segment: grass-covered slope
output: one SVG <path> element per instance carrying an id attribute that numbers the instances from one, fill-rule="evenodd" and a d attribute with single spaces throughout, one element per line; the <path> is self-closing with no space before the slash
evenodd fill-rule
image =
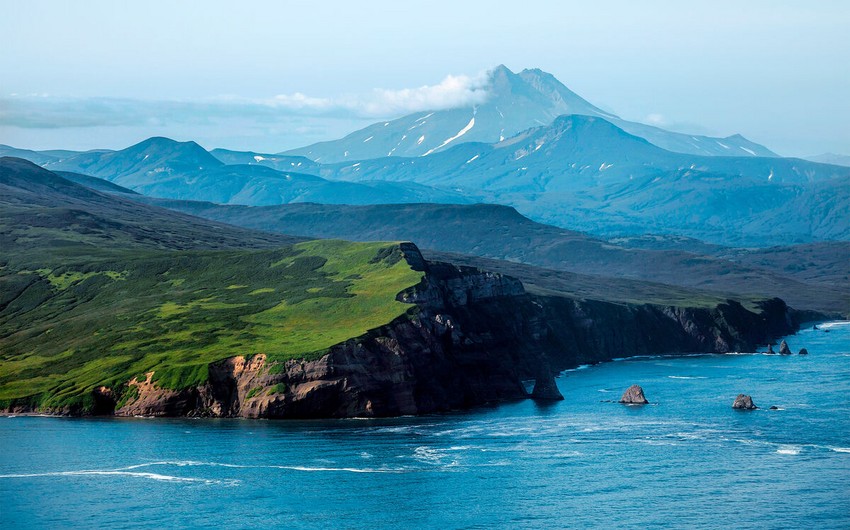
<path id="1" fill-rule="evenodd" d="M 203 250 L 203 241 L 188 251 L 181 230 L 217 228 L 225 244 L 241 231 L 179 215 L 155 237 L 146 239 L 131 230 L 140 228 L 125 219 L 100 219 L 106 211 L 117 215 L 124 203 L 81 187 L 33 165 L 7 159 L 0 161 L 0 236 L 3 242 L 0 275 L 0 409 L 19 402 L 46 409 L 87 409 L 94 389 L 104 385 L 120 394 L 132 378 L 153 371 L 153 379 L 163 388 L 181 389 L 205 382 L 209 363 L 238 355 L 264 354 L 272 361 L 316 358 L 335 344 L 359 336 L 404 314 L 411 307 L 395 300 L 397 293 L 420 282 L 422 274 L 411 269 L 397 244 L 311 241 L 272 248 Z M 160 209 L 134 204 L 135 212 L 156 220 Z M 103 221 L 94 225 L 79 222 L 80 216 Z M 269 247 L 271 242 L 259 235 L 256 246 Z"/>

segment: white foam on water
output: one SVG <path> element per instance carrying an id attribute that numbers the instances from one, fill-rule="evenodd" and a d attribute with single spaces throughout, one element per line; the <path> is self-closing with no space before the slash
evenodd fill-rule
<path id="1" fill-rule="evenodd" d="M 564 452 L 560 452 L 552 454 L 552 457 L 561 458 L 569 458 L 581 456 L 583 455 L 583 453 L 576 451 L 568 451 Z"/>
<path id="2" fill-rule="evenodd" d="M 830 447 L 829 449 L 834 452 L 845 453 L 850 453 L 850 447 Z"/>
<path id="3" fill-rule="evenodd" d="M 828 329 L 836 327 L 846 326 L 850 325 L 850 321 L 833 321 L 817 325 L 819 329 Z"/>
<path id="4" fill-rule="evenodd" d="M 0 478 L 25 478 L 48 477 L 77 476 L 121 476 L 137 478 L 144 478 L 158 481 L 173 482 L 198 483 L 210 485 L 229 485 L 234 486 L 239 484 L 239 480 L 221 480 L 190 477 L 182 477 L 146 472 L 136 472 L 121 470 L 80 470 L 78 471 L 67 471 L 40 473 L 0 475 Z"/>
<path id="5" fill-rule="evenodd" d="M 248 466 L 241 466 L 241 465 L 199 461 L 183 460 L 177 460 L 173 461 L 157 461 L 138 464 L 120 468 L 122 470 L 130 470 L 156 466 L 174 466 L 178 467 L 197 466 L 222 467 L 239 468 L 244 468 Z"/>
<path id="6" fill-rule="evenodd" d="M 798 455 L 801 451 L 801 447 L 792 445 L 781 445 L 776 451 L 777 454 L 790 455 Z"/>
<path id="7" fill-rule="evenodd" d="M 560 373 L 563 374 L 569 372 L 573 372 L 587 369 L 591 367 L 593 365 L 589 364 L 583 364 L 573 368 L 564 370 Z"/>
<path id="8" fill-rule="evenodd" d="M 670 375 L 672 376 L 667 376 L 668 378 L 673 379 L 687 380 L 702 379 L 707 379 L 707 377 L 705 376 L 674 376 Z"/>
<path id="9" fill-rule="evenodd" d="M 448 455 L 446 454 L 446 450 L 437 449 L 426 446 L 421 446 L 414 449 L 413 458 L 418 461 L 426 464 L 452 467 L 457 466 L 459 462 L 455 458 L 447 462 L 445 460 Z"/>
<path id="10" fill-rule="evenodd" d="M 298 466 L 267 466 L 271 468 L 307 472 L 337 472 L 360 473 L 402 473 L 409 472 L 409 470 L 398 468 L 359 468 L 337 467 L 320 467 Z"/>
<path id="11" fill-rule="evenodd" d="M 124 470 L 133 469 L 150 466 L 203 466 L 233 468 L 244 469 L 279 469 L 309 472 L 313 471 L 363 473 L 398 473 L 407 472 L 407 469 L 399 468 L 365 468 L 343 467 L 315 466 L 259 465 L 244 465 L 213 462 L 193 461 L 159 461 L 140 464 L 123 468 Z M 360 457 L 367 458 L 372 458 L 371 454 L 363 452 Z M 331 460 L 322 459 L 321 462 L 326 463 L 333 463 Z"/>

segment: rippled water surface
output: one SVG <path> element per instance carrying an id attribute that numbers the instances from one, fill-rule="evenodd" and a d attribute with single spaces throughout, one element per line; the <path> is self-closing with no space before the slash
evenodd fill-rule
<path id="1" fill-rule="evenodd" d="M 381 527 L 490 528 L 686 526 L 784 528 L 850 528 L 850 325 L 835 323 L 788 338 L 793 351 L 805 346 L 811 355 L 782 357 L 753 354 L 631 359 L 568 372 L 557 380 L 566 401 L 545 405 L 524 401 L 456 414 L 386 420 L 294 421 L 123 419 L 0 418 L 0 524 L 3 528 L 64 527 L 304 527 L 371 528 Z M 612 403 L 633 382 L 642 385 L 652 405 L 631 407 Z M 750 393 L 760 409 L 749 413 L 730 409 L 737 393 Z"/>

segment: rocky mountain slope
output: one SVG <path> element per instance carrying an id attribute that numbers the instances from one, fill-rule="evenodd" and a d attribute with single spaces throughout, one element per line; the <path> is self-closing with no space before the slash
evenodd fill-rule
<path id="1" fill-rule="evenodd" d="M 559 115 L 577 114 L 601 117 L 631 133 L 667 150 L 706 156 L 777 156 L 773 152 L 738 135 L 722 138 L 680 134 L 643 124 L 624 120 L 593 105 L 570 90 L 550 74 L 538 69 L 526 69 L 516 74 L 501 64 L 488 73 L 487 88 L 490 97 L 484 102 L 471 107 L 419 112 L 393 120 L 376 123 L 338 140 L 323 142 L 281 153 L 306 157 L 317 162 L 330 163 L 378 158 L 389 156 L 417 157 L 436 153 L 464 142 L 496 143 L 532 127 L 547 126 Z"/>
<path id="2" fill-rule="evenodd" d="M 766 245 L 850 238 L 850 168 L 820 164 L 797 159 L 753 157 L 702 157 L 665 151 L 601 118 L 572 115 L 559 117 L 551 126 L 538 127 L 496 144 L 467 143 L 426 157 L 412 158 L 389 157 L 356 163 L 324 166 L 320 174 L 325 178 L 357 181 L 364 178 L 416 183 L 450 189 L 463 193 L 483 195 L 484 201 L 510 205 L 535 220 L 610 237 L 646 233 L 673 234 L 726 245 Z"/>

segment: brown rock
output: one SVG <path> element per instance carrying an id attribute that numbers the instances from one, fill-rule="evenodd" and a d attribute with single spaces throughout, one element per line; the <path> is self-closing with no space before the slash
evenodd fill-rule
<path id="1" fill-rule="evenodd" d="M 786 341 L 784 340 L 780 343 L 779 350 L 779 354 L 784 355 L 789 355 L 793 353 L 790 349 Z"/>
<path id="2" fill-rule="evenodd" d="M 773 348 L 771 344 L 769 344 L 768 347 L 767 352 L 765 353 L 769 354 L 773 354 L 777 353 L 773 350 Z"/>
<path id="3" fill-rule="evenodd" d="M 754 403 L 751 396 L 743 394 L 739 394 L 734 401 L 732 407 L 733 409 L 748 410 L 753 410 L 758 408 Z"/>
<path id="4" fill-rule="evenodd" d="M 619 402 L 625 404 L 647 404 L 649 403 L 645 396 L 642 388 L 638 385 L 632 385 L 625 391 L 621 398 Z"/>

